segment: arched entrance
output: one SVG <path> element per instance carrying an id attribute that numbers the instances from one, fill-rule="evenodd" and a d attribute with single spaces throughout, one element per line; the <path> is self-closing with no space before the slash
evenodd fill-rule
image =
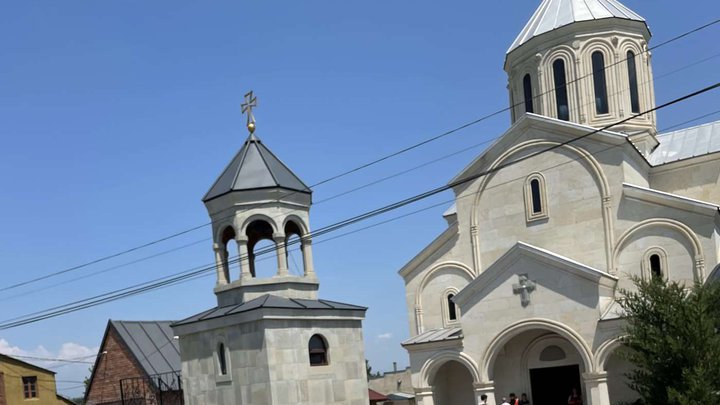
<path id="1" fill-rule="evenodd" d="M 592 357 L 590 351 L 579 336 L 568 328 L 551 321 L 536 320 L 527 321 L 512 325 L 493 340 L 489 347 L 484 360 L 482 372 L 487 379 L 494 382 L 494 394 L 497 402 L 513 393 L 519 396 L 525 392 L 531 402 L 536 405 L 559 403 L 566 404 L 573 387 L 583 396 L 583 403 L 588 404 L 584 390 L 583 374 L 592 371 Z"/>
<path id="2" fill-rule="evenodd" d="M 434 404 L 472 405 L 476 405 L 473 384 L 473 377 L 465 366 L 457 361 L 451 360 L 446 362 L 438 368 L 430 382 L 433 389 L 433 398 Z"/>

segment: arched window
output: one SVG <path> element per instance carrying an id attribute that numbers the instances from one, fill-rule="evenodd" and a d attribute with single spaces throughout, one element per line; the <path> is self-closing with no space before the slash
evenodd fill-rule
<path id="1" fill-rule="evenodd" d="M 240 254 L 237 251 L 237 245 L 235 244 L 236 234 L 235 230 L 232 226 L 228 226 L 222 231 L 221 244 L 223 249 L 221 253 L 222 264 L 223 268 L 224 276 L 226 281 L 230 281 L 230 263 L 231 251 L 234 250 L 238 253 L 233 255 L 233 260 L 237 259 L 234 257 Z M 231 243 L 235 247 L 231 248 L 227 245 Z"/>
<path id="2" fill-rule="evenodd" d="M 642 264 L 643 276 L 646 280 L 650 280 L 655 279 L 660 280 L 668 276 L 667 271 L 667 254 L 661 247 L 652 247 L 645 252 Z"/>
<path id="3" fill-rule="evenodd" d="M 609 113 L 605 66 L 604 56 L 602 52 L 597 51 L 592 54 L 592 61 L 593 75 L 595 99 L 596 111 L 597 114 L 605 114 Z"/>
<path id="4" fill-rule="evenodd" d="M 553 71 L 555 90 L 557 114 L 557 118 L 561 120 L 569 121 L 570 117 L 569 112 L 565 64 L 562 59 L 558 59 L 553 62 Z"/>
<path id="5" fill-rule="evenodd" d="M 308 271 L 304 267 L 304 259 L 302 263 L 297 263 L 293 255 L 292 256 L 293 251 L 302 251 L 302 237 L 303 233 L 300 227 L 294 221 L 288 221 L 284 228 L 285 233 L 286 259 L 291 269 L 294 268 L 298 275 L 304 274 Z M 303 266 L 302 269 L 299 267 Z"/>
<path id="6" fill-rule="evenodd" d="M 531 190 L 532 208 L 532 213 L 535 214 L 542 212 L 542 203 L 541 198 L 540 183 L 539 179 L 535 178 L 530 181 Z"/>
<path id="7" fill-rule="evenodd" d="M 227 357 L 224 343 L 219 343 L 217 349 L 218 369 L 219 375 L 227 375 Z"/>
<path id="8" fill-rule="evenodd" d="M 638 86 L 636 66 L 635 55 L 633 51 L 628 51 L 627 54 L 628 74 L 629 82 L 629 91 L 630 95 L 631 109 L 632 113 L 640 113 L 640 107 Z"/>
<path id="9" fill-rule="evenodd" d="M 315 334 L 310 338 L 308 346 L 309 348 L 309 361 L 311 366 L 322 366 L 328 364 L 327 349 L 327 345 L 325 339 L 321 335 Z"/>
<path id="10" fill-rule="evenodd" d="M 453 295 L 452 293 L 447 295 L 448 315 L 448 319 L 451 321 L 457 321 L 457 311 L 456 306 L 452 299 L 454 298 L 454 293 Z"/>
<path id="11" fill-rule="evenodd" d="M 526 74 L 524 77 L 523 82 L 524 95 L 525 111 L 528 113 L 533 113 L 534 111 L 533 105 L 533 101 L 532 80 L 530 74 Z"/>
<path id="12" fill-rule="evenodd" d="M 547 218 L 547 199 L 546 188 L 544 178 L 540 173 L 532 173 L 526 180 L 524 194 L 525 194 L 526 216 L 527 222 L 535 220 Z"/>
<path id="13" fill-rule="evenodd" d="M 654 279 L 661 279 L 663 276 L 661 260 L 660 256 L 657 254 L 652 254 L 649 258 L 651 277 Z"/>

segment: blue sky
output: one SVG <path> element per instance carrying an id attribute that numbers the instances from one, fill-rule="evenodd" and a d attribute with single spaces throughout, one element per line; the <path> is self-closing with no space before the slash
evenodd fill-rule
<path id="1" fill-rule="evenodd" d="M 309 185 L 507 106 L 506 76 L 502 69 L 505 51 L 540 2 L 536 1 L 460 1 L 449 4 L 427 1 L 305 2 L 77 1 L 73 2 L 21 1 L 0 4 L 0 188 L 0 288 L 91 260 L 207 222 L 208 218 L 200 199 L 247 136 L 239 106 L 246 91 L 253 89 L 258 98 L 257 135 Z M 394 361 L 407 366 L 407 356 L 399 344 L 409 333 L 403 283 L 396 271 L 444 229 L 443 205 L 394 222 L 314 245 L 315 266 L 321 281 L 321 297 L 370 307 L 364 326 L 366 354 L 375 370 L 390 370 Z M 212 276 L 169 288 L 0 333 L 0 351 L 68 357 L 90 354 L 100 343 L 107 320 L 180 319 L 215 305 Z M 0 293 L 0 321 L 214 261 L 208 227 L 182 237 L 47 281 Z M 444 184 L 482 150 L 482 145 L 365 189 L 314 206 L 311 215 L 313 229 Z M 652 52 L 658 104 L 719 80 L 720 27 L 716 26 Z M 353 188 L 499 136 L 507 129 L 510 117 L 506 113 L 420 149 L 315 189 L 316 202 Z M 648 19 L 656 43 L 720 17 L 720 3 L 715 0 L 697 0 L 689 5 L 671 1 L 626 0 L 625 4 Z M 718 110 L 718 95 L 713 93 L 658 113 L 660 129 Z M 453 198 L 443 194 L 368 222 L 373 223 Z M 59 380 L 81 381 L 86 366 L 59 367 Z M 113 270 L 108 268 L 191 243 L 191 247 Z M 72 396 L 82 392 L 71 383 L 62 383 L 61 391 Z M 707 61 L 666 77 L 661 75 L 703 59 Z"/>

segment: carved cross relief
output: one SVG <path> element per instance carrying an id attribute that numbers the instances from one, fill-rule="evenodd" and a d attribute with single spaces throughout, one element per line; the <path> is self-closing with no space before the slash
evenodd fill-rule
<path id="1" fill-rule="evenodd" d="M 519 274 L 518 277 L 519 280 L 517 284 L 513 284 L 513 293 L 517 295 L 519 294 L 521 298 L 521 303 L 524 308 L 530 304 L 530 293 L 536 289 L 536 283 L 528 278 L 528 274 Z"/>

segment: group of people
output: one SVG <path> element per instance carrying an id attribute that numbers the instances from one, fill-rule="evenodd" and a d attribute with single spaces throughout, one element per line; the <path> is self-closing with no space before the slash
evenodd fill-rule
<path id="1" fill-rule="evenodd" d="M 522 393 L 520 398 L 516 397 L 515 393 L 510 393 L 509 398 L 503 397 L 501 405 L 530 405 L 530 401 L 529 401 L 526 393 Z M 487 395 L 482 394 L 481 397 L 481 405 L 487 405 Z"/>
<path id="2" fill-rule="evenodd" d="M 517 398 L 514 393 L 509 393 L 509 399 L 506 397 L 502 397 L 502 401 L 501 405 L 530 405 L 530 401 L 529 401 L 526 393 L 522 393 L 520 398 Z M 582 399 L 577 389 L 573 388 L 568 399 L 568 405 L 583 405 Z M 487 405 L 487 395 L 481 395 L 481 400 L 480 405 Z"/>

